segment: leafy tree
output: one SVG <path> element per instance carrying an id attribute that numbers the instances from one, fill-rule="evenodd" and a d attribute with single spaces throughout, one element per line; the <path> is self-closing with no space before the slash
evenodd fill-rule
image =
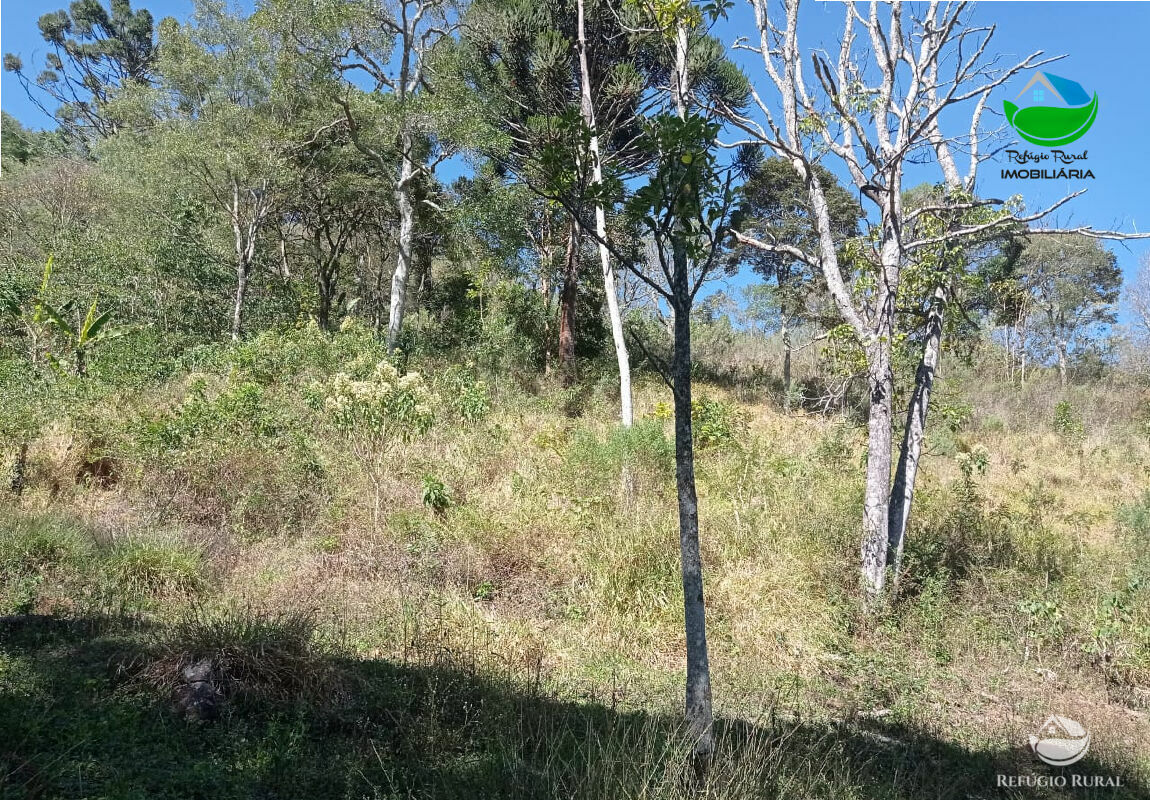
<path id="1" fill-rule="evenodd" d="M 1068 234 L 1030 238 L 1020 254 L 1019 279 L 1030 299 L 1036 332 L 1047 342 L 1056 355 L 1061 383 L 1065 387 L 1068 381 L 1069 359 L 1072 352 L 1085 346 L 1093 333 L 1101 326 L 1113 324 L 1116 320 L 1116 307 L 1122 283 L 1122 277 L 1115 255 L 1103 248 L 1097 240 L 1081 235 Z"/>
<path id="2" fill-rule="evenodd" d="M 671 309 L 673 316 L 673 345 L 669 364 L 659 361 L 639 339 L 634 340 L 659 368 L 672 391 L 674 408 L 676 477 L 687 660 L 685 718 L 693 744 L 692 756 L 697 777 L 708 769 L 714 748 L 713 713 L 694 458 L 691 335 L 692 310 L 701 287 L 723 266 L 737 199 L 733 184 L 739 172 L 746 172 L 752 152 L 741 148 L 732 166 L 721 165 L 716 153 L 720 123 L 698 111 L 704 100 L 737 105 L 746 98 L 745 83 L 729 61 L 716 65 L 712 40 L 700 30 L 706 19 L 713 23 L 723 14 L 724 7 L 716 4 L 700 10 L 687 1 L 643 6 L 644 21 L 658 31 L 665 64 L 669 64 L 667 91 L 653 116 L 646 120 L 642 144 L 648 154 L 647 181 L 625 201 L 628 215 L 649 241 L 652 257 L 647 265 L 632 256 L 629 269 Z M 692 71 L 703 64 L 713 67 Z"/>
<path id="3" fill-rule="evenodd" d="M 150 95 L 157 124 L 147 137 L 130 135 L 118 137 L 103 149 L 128 174 L 160 196 L 176 190 L 196 195 L 218 216 L 228 234 L 208 245 L 222 263 L 231 263 L 235 277 L 229 327 L 232 340 L 240 338 L 251 277 L 260 259 L 260 249 L 286 184 L 287 110 L 273 89 L 278 56 L 271 39 L 246 19 L 229 14 L 220 0 L 199 0 L 192 22 L 184 26 L 166 19 L 161 29 L 162 55 L 157 66 L 159 87 Z"/>
<path id="4" fill-rule="evenodd" d="M 385 177 L 392 188 L 397 215 L 396 264 L 391 283 L 387 344 L 393 350 L 398 342 L 407 305 L 408 282 L 415 262 L 418 186 L 453 150 L 444 144 L 450 139 L 436 134 L 468 117 L 467 104 L 452 103 L 458 98 L 436 80 L 435 67 L 443 51 L 449 48 L 458 23 L 458 10 L 454 0 L 399 0 L 395 4 L 361 0 L 308 0 L 269 0 L 262 7 L 258 22 L 283 39 L 286 48 L 304 62 L 308 89 L 336 106 L 353 145 L 372 161 L 377 176 Z"/>
<path id="5" fill-rule="evenodd" d="M 15 164 L 24 165 L 51 156 L 60 156 L 66 153 L 67 149 L 58 132 L 54 131 L 39 131 L 26 128 L 15 117 L 3 111 L 0 116 L 0 153 L 3 157 L 0 169 L 11 171 Z"/>
<path id="6" fill-rule="evenodd" d="M 43 110 L 56 119 L 61 131 L 74 141 L 86 147 L 117 132 L 122 127 L 113 106 L 119 90 L 152 83 L 157 58 L 153 16 L 145 9 L 132 10 L 130 0 L 111 0 L 107 9 L 97 0 L 74 0 L 69 7 L 41 16 L 38 23 L 41 36 L 52 48 L 45 58 L 45 68 L 31 81 L 18 54 L 7 53 L 4 57 L 4 69 L 17 74 L 30 98 Z M 41 95 L 57 108 L 49 108 Z"/>
<path id="7" fill-rule="evenodd" d="M 758 241 L 787 243 L 807 251 L 815 247 L 818 234 L 804 184 L 786 159 L 777 157 L 761 157 L 741 187 L 740 224 L 735 236 Z M 745 244 L 738 249 L 739 258 L 767 281 L 773 281 L 770 298 L 777 315 L 783 346 L 783 383 L 785 407 L 789 408 L 791 397 L 792 330 L 800 322 L 823 316 L 820 300 L 826 295 L 820 271 L 790 253 L 767 250 Z M 833 239 L 841 243 L 857 235 L 863 213 L 856 198 L 842 186 L 831 172 L 820 165 L 813 165 L 825 192 Z"/>
<path id="8" fill-rule="evenodd" d="M 607 237 L 607 208 L 602 195 L 608 184 L 633 171 L 641 155 L 635 145 L 638 124 L 637 105 L 649 81 L 636 64 L 643 40 L 620 25 L 621 4 L 590 4 L 580 1 L 540 6 L 509 0 L 482 0 L 469 7 L 460 64 L 463 79 L 484 102 L 492 128 L 507 130 L 509 135 L 493 138 L 483 155 L 493 159 L 503 170 L 556 202 L 543 208 L 538 231 L 541 282 L 550 293 L 552 263 L 559 261 L 557 241 L 567 240 L 558 271 L 559 297 L 558 352 L 560 368 L 567 379 L 574 378 L 577 342 L 576 321 L 580 292 L 585 217 L 600 241 Z M 615 287 L 615 276 L 607 246 L 598 240 L 597 247 L 620 374 L 622 421 L 630 423 L 629 362 Z"/>

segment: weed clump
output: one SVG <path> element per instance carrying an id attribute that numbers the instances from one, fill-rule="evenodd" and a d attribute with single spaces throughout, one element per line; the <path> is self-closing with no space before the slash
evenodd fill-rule
<path id="1" fill-rule="evenodd" d="M 315 621 L 309 614 L 298 612 L 261 613 L 243 609 L 208 609 L 197 607 L 157 633 L 139 666 L 137 675 L 146 685 L 168 696 L 177 697 L 189 682 L 189 675 L 211 683 L 224 701 L 255 709 L 275 705 L 332 700 L 337 680 L 329 649 L 321 644 Z"/>
<path id="2" fill-rule="evenodd" d="M 116 543 L 107 559 L 105 569 L 114 586 L 125 595 L 131 596 L 154 597 L 160 595 L 189 595 L 197 593 L 206 586 L 202 556 L 198 551 L 183 545 L 143 539 L 134 539 Z"/>

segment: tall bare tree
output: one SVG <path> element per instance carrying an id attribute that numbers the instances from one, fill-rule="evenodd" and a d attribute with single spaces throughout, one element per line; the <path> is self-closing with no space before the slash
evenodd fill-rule
<path id="1" fill-rule="evenodd" d="M 756 19 L 756 42 L 742 38 L 733 45 L 760 57 L 767 80 L 780 97 L 781 113 L 755 92 L 756 115 L 720 107 L 724 116 L 748 137 L 744 142 L 766 145 L 789 161 L 804 182 L 819 235 L 818 247 L 806 248 L 786 242 L 741 236 L 740 241 L 766 251 L 786 254 L 822 272 L 829 296 L 865 352 L 869 402 L 866 482 L 860 555 L 863 586 L 872 604 L 884 594 L 889 562 L 900 553 L 910 506 L 932 384 L 941 350 L 942 318 L 949 301 L 947 268 L 933 292 L 923 355 L 903 441 L 905 463 L 898 497 L 892 496 L 893 392 L 892 345 L 899 331 L 896 314 L 906 266 L 922 253 L 944 244 L 957 244 L 995 229 L 1037 221 L 1082 192 L 1076 192 L 1033 214 L 1022 214 L 1014 204 L 974 196 L 978 165 L 987 157 L 979 150 L 986 133 L 980 124 L 992 91 L 1020 72 L 1055 61 L 1037 52 L 1006 67 L 988 53 L 995 28 L 965 25 L 968 3 L 933 3 L 910 14 L 901 2 L 845 3 L 845 23 L 838 54 L 833 64 L 821 52 L 810 52 L 811 76 L 799 43 L 799 0 L 784 0 L 782 20 L 770 17 L 768 0 L 749 0 Z M 867 290 L 852 290 L 837 249 L 825 189 L 814 167 L 824 153 L 838 160 L 862 197 L 870 202 L 875 220 L 872 238 L 853 252 L 870 274 Z M 947 192 L 939 203 L 910 209 L 903 204 L 903 178 L 907 165 L 931 155 Z M 943 229 L 928 233 L 913 223 L 930 214 L 944 219 Z M 942 127 L 966 107 L 967 126 L 947 135 Z M 960 173 L 953 152 L 970 153 L 966 176 Z M 983 209 L 985 219 L 971 223 L 964 212 Z M 1084 227 L 1075 231 L 1095 236 L 1118 236 Z"/>

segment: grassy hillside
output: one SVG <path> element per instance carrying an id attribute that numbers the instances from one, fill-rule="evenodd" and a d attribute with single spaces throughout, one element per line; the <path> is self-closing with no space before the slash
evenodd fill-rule
<path id="1" fill-rule="evenodd" d="M 435 422 L 387 452 L 378 489 L 322 398 L 338 372 L 355 375 L 384 357 L 369 335 L 353 327 L 331 338 L 305 328 L 190 352 L 172 376 L 139 392 L 78 392 L 30 447 L 27 489 L 0 509 L 0 795 L 7 797 L 671 797 L 686 793 L 678 728 L 684 645 L 668 389 L 650 379 L 637 388 L 635 428 L 619 430 L 607 382 L 565 390 L 549 383 L 485 382 L 467 364 L 407 364 L 426 378 Z M 864 440 L 852 420 L 781 410 L 759 389 L 733 379 L 697 385 L 698 477 L 720 751 L 707 796 L 803 798 L 1144 797 L 1150 787 L 1150 394 L 1119 384 L 1059 389 L 1050 375 L 1019 389 L 956 366 L 943 382 L 911 528 L 906 576 L 892 605 L 876 617 L 859 614 L 856 570 Z M 1039 764 L 1024 743 L 1051 712 L 1080 720 L 1093 734 L 1089 757 L 1064 771 Z M 1123 784 L 1102 788 L 1000 788 L 997 776 L 1105 775 Z M 213 686 L 203 704 L 189 703 L 195 666 L 207 663 Z"/>

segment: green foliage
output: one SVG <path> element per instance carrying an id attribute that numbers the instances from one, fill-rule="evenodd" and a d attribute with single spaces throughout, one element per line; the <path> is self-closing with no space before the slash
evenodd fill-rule
<path id="1" fill-rule="evenodd" d="M 152 14 L 144 9 L 132 11 L 130 0 L 112 0 L 107 9 L 97 0 L 71 3 L 71 7 L 39 16 L 38 25 L 43 40 L 52 48 L 45 57 L 45 68 L 34 79 L 35 85 L 60 106 L 54 111 L 58 125 L 77 143 L 88 146 L 97 138 L 112 135 L 117 129 L 118 120 L 114 102 L 119 91 L 149 82 L 156 58 Z M 9 53 L 4 55 L 4 70 L 17 73 L 27 90 L 31 82 L 25 77 L 23 64 L 18 56 Z"/>
<path id="2" fill-rule="evenodd" d="M 366 358 L 352 364 L 353 371 L 370 371 L 361 380 L 346 372 L 340 372 L 324 384 L 314 383 L 308 388 L 309 401 L 343 437 L 352 456 L 370 479 L 374 493 L 374 522 L 379 525 L 382 494 L 388 473 L 388 458 L 397 447 L 425 433 L 433 423 L 435 398 L 418 372 L 402 375 L 389 361 L 380 361 L 371 369 Z"/>
<path id="3" fill-rule="evenodd" d="M 267 401 L 265 388 L 259 384 L 247 381 L 225 386 L 214 392 L 209 388 L 208 377 L 202 375 L 193 377 L 184 400 L 178 408 L 146 423 L 142 441 L 156 454 L 189 449 L 197 444 L 232 435 L 261 438 L 273 438 L 283 429 L 286 423 L 279 411 Z"/>
<path id="4" fill-rule="evenodd" d="M 461 420 L 470 423 L 478 422 L 484 419 L 490 411 L 491 401 L 487 385 L 484 381 L 477 379 L 474 370 L 458 365 L 452 365 L 437 376 L 435 382 L 443 403 Z"/>
<path id="5" fill-rule="evenodd" d="M 692 428 L 696 446 L 703 448 L 722 446 L 738 442 L 745 433 L 746 422 L 741 413 L 730 403 L 704 396 L 692 401 Z M 660 401 L 655 406 L 651 415 L 654 420 L 667 421 L 674 419 L 674 410 L 671 404 L 665 401 Z"/>
<path id="6" fill-rule="evenodd" d="M 989 452 L 984 445 L 975 445 L 974 447 L 957 454 L 956 459 L 965 482 L 970 484 L 974 477 L 984 475 L 989 465 Z"/>
<path id="7" fill-rule="evenodd" d="M 568 462 L 573 476 L 594 476 L 604 490 L 614 487 L 623 470 L 632 470 L 634 477 L 645 478 L 655 485 L 660 485 L 674 473 L 674 443 L 665 433 L 661 420 L 638 420 L 629 428 L 615 427 L 601 437 L 582 430 L 569 440 L 559 443 L 559 448 Z"/>
<path id="8" fill-rule="evenodd" d="M 440 515 L 446 511 L 454 502 L 450 491 L 441 480 L 433 475 L 428 474 L 423 476 L 422 480 L 421 499 L 422 504 Z"/>
<path id="9" fill-rule="evenodd" d="M 1085 427 L 1080 412 L 1069 400 L 1062 400 L 1055 407 L 1053 419 L 1053 429 L 1066 443 L 1073 445 L 1079 445 L 1085 438 Z"/>
<path id="10" fill-rule="evenodd" d="M 374 452 L 383 451 L 395 444 L 425 433 L 434 421 L 433 404 L 434 400 L 419 373 L 400 374 L 389 361 L 380 361 L 362 381 L 345 372 L 338 373 L 325 385 L 313 384 L 309 390 L 322 401 L 321 409 L 338 430 L 347 437 L 362 440 Z"/>
<path id="11" fill-rule="evenodd" d="M 1119 507 L 1116 511 L 1116 518 L 1122 528 L 1134 538 L 1140 553 L 1150 554 L 1150 490 L 1143 494 L 1141 498 Z"/>
<path id="12" fill-rule="evenodd" d="M 759 155 L 740 189 L 741 203 L 737 213 L 737 226 L 744 234 L 766 243 L 782 242 L 812 253 L 818 250 L 818 234 L 806 195 L 806 188 L 791 163 L 785 158 Z M 807 314 L 817 302 L 816 294 L 821 288 L 821 275 L 793 257 L 742 244 L 736 254 L 766 280 L 775 281 L 768 287 L 778 322 L 794 327 L 797 319 Z M 836 241 L 844 241 L 857 235 L 863 213 L 856 196 L 841 185 L 836 176 L 824 167 L 816 163 L 815 172 L 823 188 Z"/>
<path id="13" fill-rule="evenodd" d="M 9 578 L 24 574 L 36 574 L 51 570 L 80 568 L 93 555 L 94 549 L 90 536 L 80 527 L 61 518 L 48 516 L 32 518 L 13 518 L 0 523 L 0 572 Z"/>
<path id="14" fill-rule="evenodd" d="M 701 448 L 715 447 L 737 443 L 745 432 L 745 424 L 736 409 L 728 403 L 705 397 L 692 401 L 692 424 L 696 444 Z"/>

